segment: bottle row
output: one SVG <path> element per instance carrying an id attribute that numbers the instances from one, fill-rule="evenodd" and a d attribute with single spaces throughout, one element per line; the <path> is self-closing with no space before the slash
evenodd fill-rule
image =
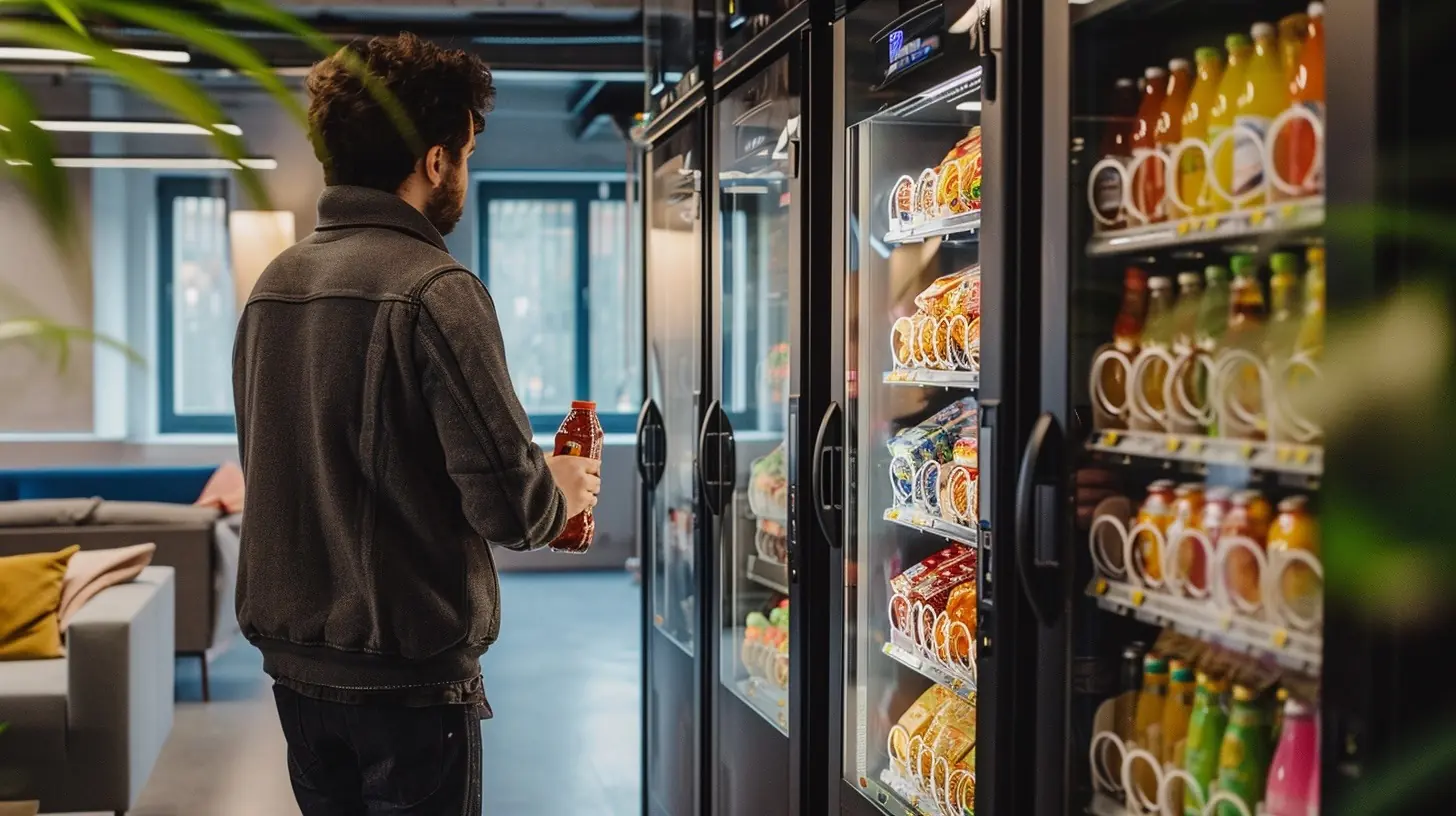
<path id="1" fill-rule="evenodd" d="M 1196 670 L 1194 661 L 1165 657 L 1154 650 L 1141 657 L 1139 645 L 1125 650 L 1121 693 L 1099 708 L 1089 755 L 1094 786 L 1099 794 L 1122 802 L 1127 813 L 1166 816 L 1305 816 L 1319 812 L 1318 714 L 1314 705 L 1292 694 L 1285 685 L 1271 690 L 1251 678 L 1234 680 L 1215 670 Z"/>
<path id="2" fill-rule="evenodd" d="M 1269 258 L 1268 299 L 1253 255 L 1232 255 L 1233 281 L 1224 265 L 1212 264 L 1202 272 L 1178 272 L 1176 295 L 1172 279 L 1133 266 L 1126 269 L 1121 309 L 1113 325 L 1113 341 L 1094 355 L 1089 384 L 1093 398 L 1095 427 L 1099 430 L 1122 428 L 1259 440 L 1264 439 L 1310 443 L 1319 439 L 1323 430 L 1302 406 L 1301 390 L 1318 379 L 1325 332 L 1325 261 L 1322 247 L 1310 247 L 1305 254 L 1305 271 L 1301 282 L 1298 255 L 1279 251 Z"/>
<path id="3" fill-rule="evenodd" d="M 1325 69 L 1323 3 L 1314 2 L 1305 14 L 1290 15 L 1276 25 L 1262 21 L 1252 26 L 1251 37 L 1237 32 L 1226 37 L 1224 51 L 1210 45 L 1197 49 L 1193 64 L 1183 58 L 1171 59 L 1167 69 L 1149 66 L 1140 80 L 1120 79 L 1115 84 L 1112 123 L 1102 136 L 1101 159 L 1093 168 L 1088 189 L 1089 203 L 1098 229 L 1107 230 L 1237 210 L 1257 210 L 1273 202 L 1317 196 L 1323 192 Z"/>

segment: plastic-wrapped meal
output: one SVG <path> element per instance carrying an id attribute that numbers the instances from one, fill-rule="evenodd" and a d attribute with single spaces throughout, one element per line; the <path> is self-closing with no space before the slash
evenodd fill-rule
<path id="1" fill-rule="evenodd" d="M 916 195 L 913 207 L 914 212 L 925 217 L 933 217 L 937 214 L 936 195 L 937 191 L 938 177 L 935 170 L 928 168 L 922 171 L 916 186 Z"/>
<path id="2" fill-rule="evenodd" d="M 934 616 L 944 609 L 953 589 L 968 580 L 974 582 L 976 566 L 975 550 L 958 543 L 927 558 L 890 580 L 892 595 L 891 610 L 895 626 L 903 631 L 915 632 L 916 614 Z"/>
<path id="3" fill-rule="evenodd" d="M 976 583 L 973 579 L 954 586 L 948 596 L 945 607 L 945 617 L 938 618 L 934 634 L 936 652 L 942 660 L 949 662 L 964 662 L 969 658 L 977 625 L 977 596 Z M 965 625 L 966 629 L 962 630 L 956 623 Z"/>
<path id="4" fill-rule="evenodd" d="M 903 226 L 908 223 L 914 210 L 915 182 L 909 175 L 902 175 L 896 183 L 892 191 L 890 202 L 892 226 L 897 225 Z"/>
<path id="5" fill-rule="evenodd" d="M 892 745 L 894 756 L 909 759 L 910 741 L 916 737 L 922 737 L 937 713 L 949 701 L 955 699 L 954 695 L 946 688 L 937 684 L 929 687 L 900 717 L 897 724 L 906 732 L 902 735 L 897 732 L 892 733 Z"/>

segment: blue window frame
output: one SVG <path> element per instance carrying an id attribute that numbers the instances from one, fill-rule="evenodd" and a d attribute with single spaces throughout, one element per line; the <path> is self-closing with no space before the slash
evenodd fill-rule
<path id="1" fill-rule="evenodd" d="M 228 213 L 228 182 L 226 178 L 162 177 L 157 180 L 158 338 L 158 430 L 162 433 L 234 433 L 236 428 L 231 383 L 231 355 L 238 308 L 231 274 L 227 227 Z"/>
<path id="2" fill-rule="evenodd" d="M 478 189 L 480 276 L 490 290 L 499 317 L 513 383 L 537 433 L 555 431 L 573 399 L 595 400 L 606 433 L 631 433 L 642 398 L 642 281 L 629 266 L 629 218 L 623 181 L 481 181 Z"/>

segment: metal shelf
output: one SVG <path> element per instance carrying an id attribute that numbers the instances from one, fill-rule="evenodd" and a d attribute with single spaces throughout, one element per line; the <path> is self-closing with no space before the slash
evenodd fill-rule
<path id="1" fill-rule="evenodd" d="M 1291 474 L 1318 478 L 1323 471 L 1323 447 L 1316 445 L 1241 440 L 1196 435 L 1127 430 L 1107 430 L 1099 433 L 1087 442 L 1088 450 L 1103 454 L 1154 459 L 1171 462 L 1185 462 L 1208 466 L 1230 466 L 1277 473 Z"/>
<path id="2" fill-rule="evenodd" d="M 883 646 L 883 653 L 899 663 L 942 686 L 968 702 L 975 705 L 976 697 L 976 687 L 974 683 L 963 678 L 951 674 L 932 661 L 922 658 L 915 652 L 892 640 Z"/>
<path id="3" fill-rule="evenodd" d="M 746 577 L 751 581 L 781 594 L 788 595 L 790 591 L 788 585 L 788 575 L 786 565 L 753 555 L 749 555 L 747 560 Z"/>
<path id="4" fill-rule="evenodd" d="M 1318 676 L 1322 663 L 1322 637 L 1318 634 L 1296 631 L 1240 615 L 1209 610 L 1206 602 L 1143 590 L 1128 583 L 1102 578 L 1094 578 L 1087 591 L 1104 610 L 1163 627 L 1171 627 L 1181 633 L 1252 655 L 1269 658 L 1286 667 Z"/>
<path id="5" fill-rule="evenodd" d="M 860 779 L 861 787 L 865 789 L 866 796 L 883 811 L 894 816 L 942 816 L 941 810 L 931 797 L 919 793 L 914 784 L 905 780 L 888 767 L 881 774 L 881 779 Z"/>
<path id="6" fill-rule="evenodd" d="M 979 371 L 971 371 L 910 368 L 898 368 L 884 374 L 883 383 L 888 385 L 929 387 L 934 386 L 975 390 L 979 389 Z"/>
<path id="7" fill-rule="evenodd" d="M 1257 209 L 1214 214 L 1097 233 L 1089 240 L 1086 251 L 1089 256 L 1109 256 L 1172 247 L 1222 242 L 1242 238 L 1257 238 L 1285 232 L 1313 229 L 1323 226 L 1325 219 L 1325 202 L 1321 196 L 1276 203 Z"/>
<path id="8" fill-rule="evenodd" d="M 888 521 L 974 547 L 978 542 L 978 532 L 975 528 L 945 520 L 914 507 L 895 507 L 884 511 L 883 518 Z"/>
<path id="9" fill-rule="evenodd" d="M 979 231 L 981 224 L 981 211 L 976 211 L 932 219 L 900 229 L 891 229 L 884 237 L 884 243 L 891 244 L 916 243 L 931 237 L 952 236 L 968 238 Z"/>

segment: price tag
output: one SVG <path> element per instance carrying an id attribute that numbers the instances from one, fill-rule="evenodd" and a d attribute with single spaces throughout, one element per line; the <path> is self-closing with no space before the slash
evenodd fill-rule
<path id="1" fill-rule="evenodd" d="M 1308 464 L 1311 460 L 1314 452 L 1309 448 L 1301 448 L 1296 451 L 1296 461 L 1300 464 Z"/>
<path id="2" fill-rule="evenodd" d="M 1245 459 L 1249 459 L 1253 458 L 1256 449 L 1252 443 L 1245 442 L 1240 447 L 1240 455 Z"/>
<path id="3" fill-rule="evenodd" d="M 1100 596 L 1105 595 L 1109 589 L 1109 585 L 1106 579 L 1098 578 L 1094 586 L 1094 593 Z"/>
<path id="4" fill-rule="evenodd" d="M 1189 447 L 1192 453 L 1197 454 L 1201 453 L 1204 449 L 1206 444 L 1204 440 L 1198 439 L 1194 439 L 1189 442 Z"/>
<path id="5" fill-rule="evenodd" d="M 1169 453 L 1176 453 L 1182 446 L 1182 441 L 1177 437 L 1169 436 L 1166 440 L 1165 444 L 1166 448 Z"/>
<path id="6" fill-rule="evenodd" d="M 1134 607 L 1140 607 L 1146 602 L 1146 596 L 1144 592 L 1140 590 L 1134 590 L 1131 595 L 1131 601 Z"/>
<path id="7" fill-rule="evenodd" d="M 1266 212 L 1263 210 L 1255 210 L 1250 215 L 1250 225 L 1254 227 L 1258 227 L 1262 225 L 1266 217 Z"/>
<path id="8" fill-rule="evenodd" d="M 1291 219 L 1295 216 L 1297 209 L 1295 205 L 1291 204 L 1285 204 L 1280 210 L 1281 219 L 1282 218 L 1286 220 Z"/>
<path id="9" fill-rule="evenodd" d="M 1226 613 L 1219 617 L 1218 624 L 1221 629 L 1227 631 L 1232 628 L 1232 616 Z"/>
<path id="10" fill-rule="evenodd" d="M 1287 463 L 1291 460 L 1293 453 L 1288 447 L 1281 447 L 1277 449 L 1276 457 L 1279 462 L 1283 463 Z"/>
<path id="11" fill-rule="evenodd" d="M 1204 224 L 1204 228 L 1209 231 L 1215 230 L 1219 224 L 1219 219 L 1216 217 L 1209 217 Z"/>
<path id="12" fill-rule="evenodd" d="M 1287 646 L 1289 639 L 1289 634 L 1287 630 L 1281 627 L 1275 629 L 1271 635 L 1271 642 L 1277 647 L 1282 649 Z"/>
<path id="13" fill-rule="evenodd" d="M 1110 447 L 1115 446 L 1120 442 L 1121 438 L 1120 434 L 1115 431 L 1106 431 L 1103 436 L 1103 444 Z"/>
<path id="14" fill-rule="evenodd" d="M 1176 231 L 1179 236 L 1183 236 L 1188 234 L 1193 226 L 1188 221 L 1182 221 L 1177 226 Z"/>

